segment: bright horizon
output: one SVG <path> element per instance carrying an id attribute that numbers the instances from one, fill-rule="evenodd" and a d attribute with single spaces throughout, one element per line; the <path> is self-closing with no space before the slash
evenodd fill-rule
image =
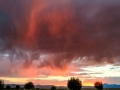
<path id="1" fill-rule="evenodd" d="M 114 73 L 114 75 L 112 71 L 112 74 L 111 71 L 109 71 L 112 66 L 110 65 L 106 65 L 108 66 L 104 66 L 105 68 L 101 67 L 97 67 L 93 68 L 93 66 L 91 71 L 90 69 L 92 68 L 88 67 L 90 68 L 85 68 L 82 70 L 88 70 L 87 72 L 85 71 L 80 72 L 76 71 L 75 73 L 75 69 L 74 67 L 74 72 L 72 72 L 70 73 L 74 75 L 69 76 L 65 76 L 68 72 L 71 69 L 69 69 L 65 71 L 64 70 L 64 74 L 65 75 L 61 76 L 58 74 L 61 73 L 62 72 L 60 69 L 59 73 L 56 74 L 55 76 L 51 75 L 47 76 L 45 75 L 41 75 L 37 77 L 38 76 L 34 77 L 36 76 L 31 76 L 31 78 L 21 77 L 23 78 L 19 77 L 0 77 L 0 79 L 1 79 L 5 81 L 5 84 L 24 84 L 28 82 L 32 82 L 36 85 L 48 85 L 63 86 L 67 86 L 67 80 L 71 78 L 72 77 L 78 78 L 82 81 L 82 85 L 85 86 L 94 86 L 94 82 L 97 81 L 102 81 L 103 85 L 104 83 L 113 84 L 119 84 L 119 78 L 118 73 Z M 106 67 L 105 73 L 107 71 L 108 74 L 104 73 L 98 73 L 96 72 L 95 74 L 95 69 L 97 69 L 97 70 L 101 69 L 101 71 L 105 69 Z M 111 77 L 111 74 L 114 76 L 115 77 Z M 28 71 L 25 72 L 29 73 Z M 26 76 L 28 75 L 27 73 Z M 31 70 L 30 72 L 32 72 Z"/>

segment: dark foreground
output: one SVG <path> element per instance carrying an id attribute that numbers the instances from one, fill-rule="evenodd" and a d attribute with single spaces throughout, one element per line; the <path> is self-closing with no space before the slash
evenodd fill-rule
<path id="1" fill-rule="evenodd" d="M 102 89 L 105 90 L 120 90 L 120 88 L 104 88 L 106 89 Z M 90 88 L 84 88 L 82 89 L 80 90 L 96 90 L 98 89 Z M 29 90 L 27 89 L 3 89 L 6 90 Z M 29 89 L 32 90 L 51 90 L 49 89 Z M 59 90 L 69 90 L 67 89 L 56 89 Z"/>

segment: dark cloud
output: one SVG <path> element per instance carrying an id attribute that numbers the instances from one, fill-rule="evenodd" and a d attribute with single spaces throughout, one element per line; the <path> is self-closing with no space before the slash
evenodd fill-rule
<path id="1" fill-rule="evenodd" d="M 35 0 L 37 1 L 31 0 L 25 0 L 27 1 L 19 0 L 13 0 L 9 1 L 5 0 L 0 0 L 0 48 L 1 54 L 8 53 L 11 61 L 18 60 L 25 60 L 25 66 L 30 66 L 34 60 L 38 60 L 40 64 L 39 63 L 38 67 L 50 66 L 52 68 L 58 67 L 59 68 L 64 68 L 64 66 L 69 64 L 73 60 L 80 57 L 84 57 L 84 56 L 88 58 L 89 62 L 99 63 L 103 63 L 105 62 L 110 63 L 114 63 L 119 62 L 118 58 L 120 54 L 120 44 L 119 40 L 120 36 L 120 11 L 119 13 L 120 5 L 120 1 L 116 0 L 116 1 L 109 0 L 103 1 L 105 0 L 101 0 L 95 1 L 97 0 L 89 1 L 85 0 L 79 1 L 68 0 L 54 1 L 56 0 L 49 1 L 45 0 L 43 1 Z M 46 55 L 46 58 L 43 60 L 40 59 L 41 55 Z"/>
<path id="2" fill-rule="evenodd" d="M 11 19 L 8 14 L 3 12 L 4 11 L 0 11 L 0 49 L 3 53 L 4 50 L 10 50 L 11 49 L 13 45 L 15 45 L 16 34 L 15 27 L 13 24 L 13 23 Z"/>

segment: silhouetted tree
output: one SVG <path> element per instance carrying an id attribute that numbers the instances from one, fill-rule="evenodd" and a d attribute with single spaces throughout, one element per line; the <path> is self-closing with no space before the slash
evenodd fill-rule
<path id="1" fill-rule="evenodd" d="M 94 83 L 94 87 L 99 90 L 103 90 L 103 86 L 102 82 L 98 81 L 97 81 Z"/>
<path id="2" fill-rule="evenodd" d="M 6 89 L 10 89 L 12 88 L 8 85 L 7 84 Z"/>
<path id="3" fill-rule="evenodd" d="M 0 90 L 3 90 L 4 88 L 4 81 L 0 80 Z"/>
<path id="4" fill-rule="evenodd" d="M 40 88 L 36 88 L 35 90 L 40 90 Z"/>
<path id="5" fill-rule="evenodd" d="M 16 85 L 15 89 L 20 89 L 20 86 L 18 85 Z"/>
<path id="6" fill-rule="evenodd" d="M 71 77 L 70 81 L 69 79 L 67 85 L 70 90 L 80 90 L 82 87 L 82 82 L 77 78 Z"/>
<path id="7" fill-rule="evenodd" d="M 53 86 L 52 85 L 51 90 L 56 90 L 56 88 L 57 87 Z"/>
<path id="8" fill-rule="evenodd" d="M 25 84 L 24 87 L 26 89 L 34 89 L 34 84 L 31 82 L 29 82 Z"/>

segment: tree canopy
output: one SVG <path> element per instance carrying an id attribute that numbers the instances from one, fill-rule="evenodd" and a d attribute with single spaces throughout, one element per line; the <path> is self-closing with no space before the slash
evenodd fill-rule
<path id="1" fill-rule="evenodd" d="M 6 89 L 11 89 L 11 87 L 12 86 L 8 85 L 7 84 Z"/>
<path id="2" fill-rule="evenodd" d="M 57 87 L 53 86 L 52 85 L 51 90 L 56 90 L 56 88 Z"/>
<path id="3" fill-rule="evenodd" d="M 20 89 L 20 86 L 18 85 L 16 85 L 15 89 Z"/>
<path id="4" fill-rule="evenodd" d="M 3 90 L 4 88 L 4 81 L 0 80 L 0 90 Z"/>
<path id="5" fill-rule="evenodd" d="M 25 84 L 24 87 L 26 89 L 34 89 L 34 84 L 31 82 L 29 82 Z"/>
<path id="6" fill-rule="evenodd" d="M 71 77 L 70 80 L 69 79 L 67 85 L 70 90 L 80 90 L 82 87 L 82 82 L 77 78 Z"/>
<path id="7" fill-rule="evenodd" d="M 103 86 L 102 82 L 98 81 L 97 81 L 94 83 L 94 87 L 99 90 L 103 90 Z"/>

